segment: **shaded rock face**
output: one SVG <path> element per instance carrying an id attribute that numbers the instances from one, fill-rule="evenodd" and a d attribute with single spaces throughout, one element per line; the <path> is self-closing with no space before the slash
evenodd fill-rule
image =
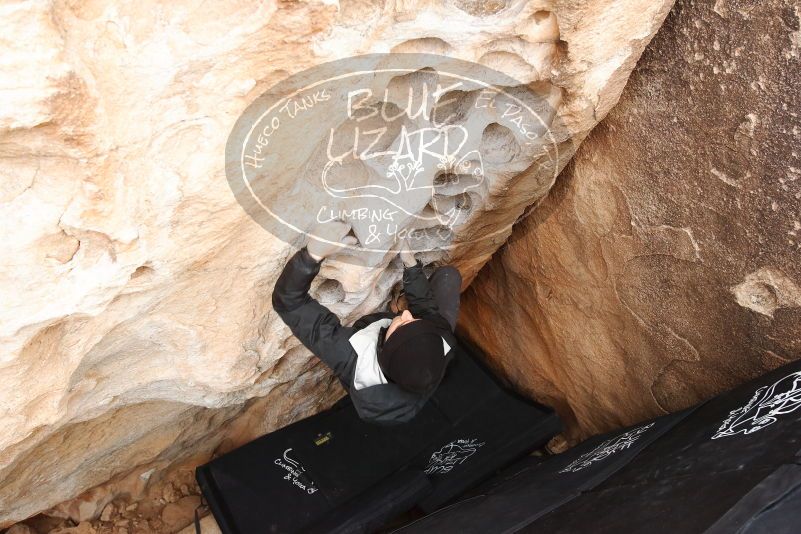
<path id="1" fill-rule="evenodd" d="M 617 106 L 589 136 L 539 209 L 515 229 L 511 239 L 485 267 L 464 295 L 460 329 L 491 354 L 496 366 L 527 392 L 559 408 L 574 439 L 685 407 L 801 356 L 801 123 L 796 112 L 801 105 L 799 58 L 799 9 L 788 2 L 693 2 L 680 0 L 641 58 Z"/>
<path id="2" fill-rule="evenodd" d="M 328 371 L 297 342 L 270 307 L 270 291 L 293 247 L 264 232 L 238 205 L 225 179 L 223 156 L 226 137 L 244 107 L 275 83 L 300 70 L 331 59 L 372 52 L 435 52 L 488 65 L 519 79 L 524 89 L 547 96 L 558 125 L 559 154 L 546 170 L 529 154 L 514 152 L 510 135 L 490 135 L 493 154 L 507 154 L 492 188 L 483 191 L 454 239 L 464 242 L 506 228 L 547 192 L 581 140 L 615 104 L 638 57 L 667 14 L 670 0 L 535 1 L 273 2 L 73 2 L 41 0 L 3 4 L 0 142 L 3 170 L 0 209 L 4 261 L 0 267 L 0 428 L 0 528 L 128 473 L 141 485 L 162 468 L 215 448 L 231 426 L 239 442 L 325 407 L 343 393 Z M 365 269 L 327 264 L 313 292 L 347 323 L 386 304 L 392 286 L 400 280 L 401 266 L 391 258 Z M 467 284 L 510 232 L 449 254 L 436 250 L 426 261 L 450 261 L 461 269 Z M 80 501 L 60 507 L 82 521 L 100 513 L 110 498 L 89 491 Z M 248 400 L 258 397 L 258 422 L 246 432 L 235 422 Z M 114 481 L 109 491 L 126 491 Z"/>

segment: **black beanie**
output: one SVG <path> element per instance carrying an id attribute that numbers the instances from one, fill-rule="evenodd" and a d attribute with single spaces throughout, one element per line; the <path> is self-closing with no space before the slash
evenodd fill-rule
<path id="1" fill-rule="evenodd" d="M 405 389 L 420 394 L 428 393 L 438 385 L 444 374 L 447 364 L 443 342 L 439 327 L 423 318 L 398 327 L 384 342 L 378 356 L 378 362 L 384 375 L 391 381 Z"/>

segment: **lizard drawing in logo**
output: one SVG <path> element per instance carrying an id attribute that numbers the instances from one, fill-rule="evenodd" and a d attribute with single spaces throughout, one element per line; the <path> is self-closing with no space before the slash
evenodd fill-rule
<path id="1" fill-rule="evenodd" d="M 758 388 L 749 402 L 740 408 L 733 410 L 711 439 L 716 439 L 741 434 L 747 435 L 758 431 L 776 422 L 779 416 L 791 413 L 801 407 L 801 371 L 787 375 L 771 385 Z"/>
<path id="2" fill-rule="evenodd" d="M 440 449 L 432 454 L 425 472 L 427 474 L 444 474 L 450 472 L 455 466 L 463 463 L 477 451 L 479 447 L 483 446 L 485 442 L 478 442 L 477 439 L 457 439 L 445 445 Z"/>
<path id="3" fill-rule="evenodd" d="M 321 182 L 324 190 L 332 198 L 352 201 L 359 198 L 368 205 L 386 204 L 404 214 L 404 218 L 416 220 L 424 225 L 432 223 L 447 227 L 457 224 L 464 208 L 463 200 L 471 190 L 476 190 L 484 183 L 485 175 L 483 159 L 478 149 L 473 147 L 467 127 L 459 125 L 410 129 L 403 125 L 387 150 L 373 152 L 353 150 L 329 159 L 321 172 Z M 429 211 L 423 208 L 430 205 Z"/>
<path id="4" fill-rule="evenodd" d="M 655 424 L 652 423 L 635 428 L 620 435 L 605 441 L 591 451 L 580 456 L 560 471 L 560 473 L 577 472 L 622 450 L 628 449 L 640 436 Z"/>

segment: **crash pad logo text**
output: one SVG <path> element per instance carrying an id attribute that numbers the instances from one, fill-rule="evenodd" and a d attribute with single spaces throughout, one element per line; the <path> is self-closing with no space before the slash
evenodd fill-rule
<path id="1" fill-rule="evenodd" d="M 578 472 L 588 467 L 597 462 L 601 461 L 618 452 L 629 448 L 635 442 L 639 439 L 641 435 L 656 424 L 654 422 L 631 430 L 605 441 L 591 451 L 580 456 L 560 471 L 562 473 Z"/>
<path id="2" fill-rule="evenodd" d="M 292 451 L 292 447 L 284 451 L 282 458 L 276 458 L 273 463 L 287 472 L 283 479 L 290 482 L 296 487 L 310 495 L 315 493 L 318 489 L 314 484 L 310 477 L 306 474 L 305 469 L 299 462 L 291 458 L 288 454 Z"/>
<path id="3" fill-rule="evenodd" d="M 425 470 L 425 474 L 443 474 L 448 473 L 455 467 L 463 463 L 471 457 L 481 447 L 486 443 L 474 439 L 458 439 L 450 442 L 442 447 L 437 451 L 433 453 Z"/>
<path id="4" fill-rule="evenodd" d="M 771 385 L 758 388 L 750 400 L 743 406 L 732 411 L 711 439 L 717 439 L 732 436 L 739 434 L 747 435 L 758 431 L 777 422 L 780 416 L 789 414 L 801 407 L 801 371 L 787 375 Z"/>

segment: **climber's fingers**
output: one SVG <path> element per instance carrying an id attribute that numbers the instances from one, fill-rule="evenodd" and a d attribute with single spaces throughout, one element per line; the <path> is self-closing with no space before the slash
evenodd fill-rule
<path id="1" fill-rule="evenodd" d="M 410 267 L 415 265 L 416 263 L 412 246 L 408 237 L 405 237 L 401 243 L 399 255 L 402 262 L 406 267 Z"/>
<path id="2" fill-rule="evenodd" d="M 330 221 L 325 223 L 320 223 L 313 228 L 309 235 L 310 238 L 307 247 L 312 257 L 318 260 L 329 256 L 338 252 L 344 247 L 348 247 L 356 245 L 358 241 L 356 237 L 348 234 L 351 230 L 351 224 L 341 221 Z"/>

